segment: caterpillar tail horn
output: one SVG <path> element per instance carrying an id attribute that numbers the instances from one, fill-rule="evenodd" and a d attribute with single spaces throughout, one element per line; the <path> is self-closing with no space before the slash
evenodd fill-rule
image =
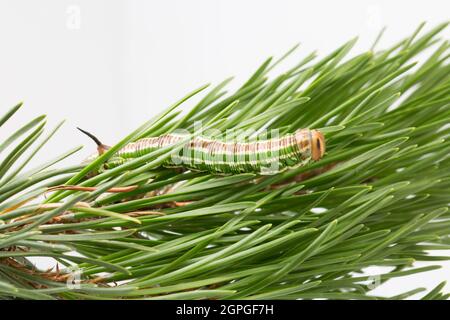
<path id="1" fill-rule="evenodd" d="M 89 132 L 86 131 L 78 127 L 76 128 L 90 138 L 95 142 L 97 146 L 97 150 L 99 154 L 100 155 L 101 155 L 109 149 L 111 147 L 104 144 L 95 136 Z"/>

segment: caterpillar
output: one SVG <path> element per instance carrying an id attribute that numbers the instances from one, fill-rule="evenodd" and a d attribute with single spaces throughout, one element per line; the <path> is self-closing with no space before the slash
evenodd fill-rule
<path id="1" fill-rule="evenodd" d="M 249 142 L 228 142 L 201 136 L 190 139 L 186 144 L 181 153 L 174 154 L 161 166 L 168 167 L 183 167 L 190 170 L 203 171 L 223 175 L 243 173 L 257 173 L 263 175 L 275 174 L 289 168 L 301 166 L 313 161 L 317 161 L 323 157 L 326 149 L 324 136 L 320 131 L 312 129 L 300 129 L 292 133 L 280 137 Z M 182 134 L 167 134 L 157 137 L 144 138 L 128 144 L 116 152 L 113 157 L 104 163 L 103 170 L 113 168 L 125 162 L 147 154 L 156 150 L 180 143 L 187 136 Z M 89 162 L 110 147 L 104 145 L 94 136 L 88 132 L 77 128 L 94 140 L 97 145 L 98 153 L 87 158 L 85 162 Z"/>

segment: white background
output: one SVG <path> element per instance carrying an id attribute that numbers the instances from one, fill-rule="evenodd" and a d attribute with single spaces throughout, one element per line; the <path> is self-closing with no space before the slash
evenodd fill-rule
<path id="1" fill-rule="evenodd" d="M 428 28 L 449 19 L 450 2 L 445 0 L 411 1 L 220 1 L 137 1 L 87 0 L 83 1 L 49 0 L 32 1 L 14 0 L 0 0 L 0 112 L 22 100 L 25 104 L 16 120 L 0 130 L 0 138 L 18 124 L 41 113 L 48 114 L 51 127 L 64 118 L 68 120 L 62 130 L 40 155 L 41 159 L 50 158 L 80 144 L 86 144 L 86 148 L 70 161 L 76 163 L 96 148 L 74 129 L 76 125 L 95 133 L 106 143 L 112 144 L 151 117 L 192 90 L 206 83 L 216 83 L 231 75 L 236 76 L 234 83 L 242 81 L 269 55 L 279 56 L 300 41 L 301 45 L 296 60 L 317 49 L 319 54 L 326 54 L 354 36 L 360 37 L 353 53 L 368 50 L 380 29 L 388 26 L 379 47 L 387 46 L 411 34 L 421 21 L 428 21 Z M 450 280 L 450 264 L 446 263 L 444 268 L 436 271 L 395 280 L 375 290 L 374 294 L 391 295 L 420 286 L 432 287 L 444 279 Z M 442 35 L 448 40 L 450 33 L 447 29 Z"/>

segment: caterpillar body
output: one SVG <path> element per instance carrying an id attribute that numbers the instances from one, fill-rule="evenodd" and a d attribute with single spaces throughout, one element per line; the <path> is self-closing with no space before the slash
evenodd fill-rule
<path id="1" fill-rule="evenodd" d="M 167 167 L 182 167 L 192 170 L 209 172 L 215 174 L 234 174 L 243 173 L 274 174 L 290 168 L 304 165 L 311 161 L 316 161 L 322 158 L 325 152 L 325 140 L 323 135 L 319 130 L 300 129 L 295 132 L 281 137 L 249 142 L 229 142 L 217 140 L 201 136 L 195 137 L 187 142 L 181 153 L 172 155 L 162 166 Z M 157 137 L 144 138 L 128 144 L 116 152 L 104 165 L 104 169 L 113 168 L 125 162 L 162 148 L 177 144 L 184 140 L 186 136 L 179 134 L 167 134 Z M 95 140 L 98 146 L 103 146 L 95 137 L 81 130 Z M 87 159 L 91 160 L 99 154 L 95 154 Z"/>

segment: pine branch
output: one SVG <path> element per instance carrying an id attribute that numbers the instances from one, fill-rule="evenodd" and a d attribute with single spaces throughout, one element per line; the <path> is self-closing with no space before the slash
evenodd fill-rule
<path id="1" fill-rule="evenodd" d="M 310 53 L 285 73 L 273 76 L 274 67 L 284 61 L 269 59 L 234 93 L 224 92 L 230 78 L 206 92 L 206 86 L 197 89 L 130 134 L 87 166 L 76 164 L 71 167 L 51 169 L 81 148 L 73 149 L 44 164 L 23 172 L 60 126 L 38 143 L 46 127 L 44 115 L 34 119 L 2 141 L 0 147 L 0 298 L 39 299 L 128 299 L 132 298 L 181 299 L 404 299 L 423 290 L 418 289 L 392 297 L 381 297 L 371 294 L 373 278 L 382 284 L 389 279 L 437 269 L 440 261 L 449 258 L 429 254 L 435 250 L 448 250 L 450 243 L 450 216 L 449 211 L 450 171 L 450 88 L 449 43 L 436 38 L 447 22 L 422 35 L 418 34 L 382 51 L 369 51 L 349 58 L 355 38 L 320 60 Z M 221 132 L 235 128 L 236 133 L 247 130 L 280 129 L 283 134 L 302 128 L 320 128 L 327 140 L 327 153 L 321 160 L 271 176 L 248 173 L 225 176 L 160 167 L 174 149 L 167 148 L 133 160 L 94 176 L 88 175 L 123 146 L 140 138 L 156 136 L 179 129 L 193 131 L 195 120 Z M 55 259 L 54 270 L 39 270 L 30 261 L 37 256 Z M 448 294 L 442 292 L 445 283 L 441 283 L 431 291 L 422 295 L 424 299 L 448 299 Z M 389 271 L 370 277 L 357 274 L 372 266 L 388 267 Z M 22 107 L 20 103 L 0 117 L 0 127 Z M 182 109 L 195 94 L 204 97 L 188 109 Z M 437 261 L 436 265 L 418 268 L 415 261 Z M 428 58 L 417 64 L 414 58 L 423 52 L 428 52 Z M 58 190 L 62 184 L 79 186 L 68 190 Z M 47 200 L 40 198 L 50 190 Z"/>

